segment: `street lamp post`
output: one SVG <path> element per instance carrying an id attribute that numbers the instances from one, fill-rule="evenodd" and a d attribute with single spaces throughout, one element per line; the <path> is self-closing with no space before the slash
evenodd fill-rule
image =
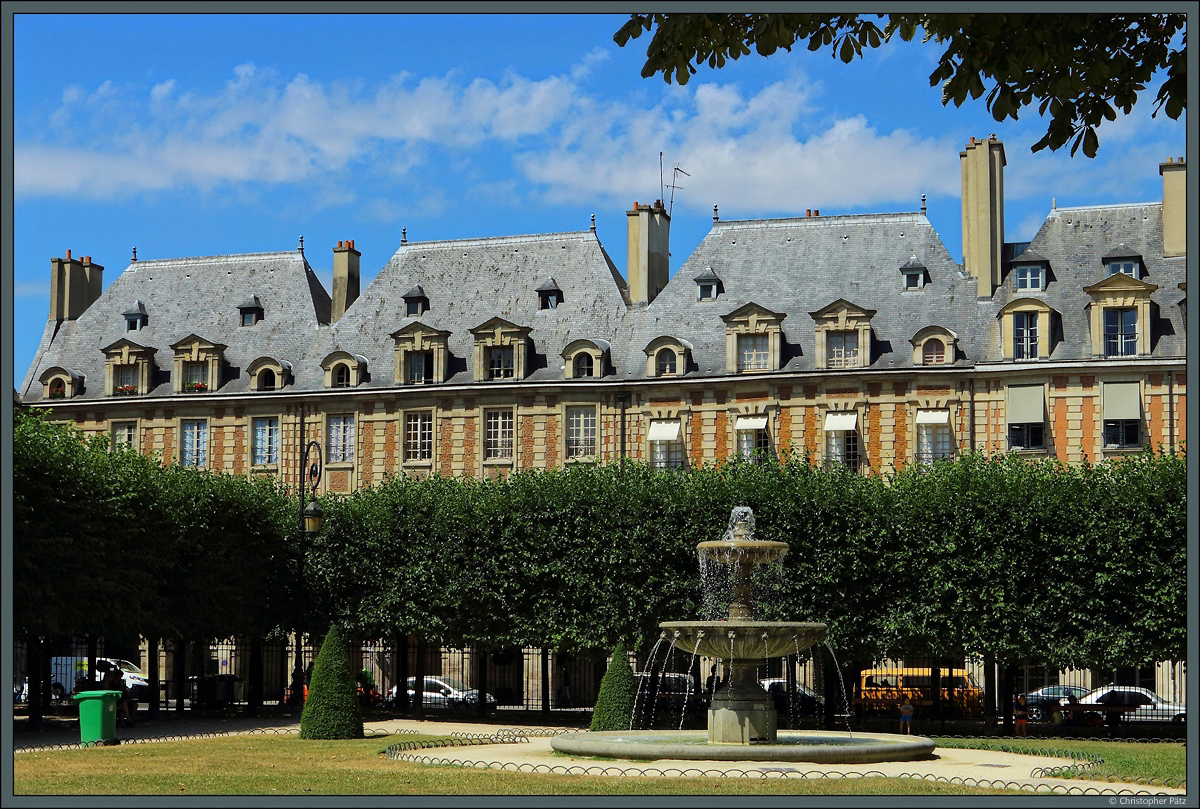
<path id="1" fill-rule="evenodd" d="M 299 715 L 303 708 L 304 670 L 302 654 L 303 625 L 305 616 L 305 592 L 304 577 L 305 541 L 319 532 L 323 518 L 323 511 L 314 496 L 322 473 L 322 455 L 318 441 L 308 441 L 301 459 L 299 492 L 300 512 L 299 526 L 301 530 L 297 575 L 298 586 L 296 595 L 298 616 L 295 628 L 295 656 L 292 686 L 292 696 L 295 713 Z M 306 487 L 308 491 L 307 504 L 305 494 Z"/>

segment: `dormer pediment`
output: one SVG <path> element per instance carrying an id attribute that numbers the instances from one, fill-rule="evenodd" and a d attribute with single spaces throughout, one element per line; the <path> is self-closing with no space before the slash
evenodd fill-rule
<path id="1" fill-rule="evenodd" d="M 863 308 L 844 299 L 839 298 L 826 306 L 809 314 L 816 321 L 829 320 L 848 321 L 869 320 L 876 314 L 876 310 Z"/>
<path id="2" fill-rule="evenodd" d="M 414 340 L 418 342 L 433 339 L 444 341 L 451 335 L 450 331 L 437 329 L 419 321 L 414 321 L 393 332 L 389 336 L 394 340 Z"/>
<path id="3" fill-rule="evenodd" d="M 496 342 L 527 337 L 532 330 L 532 327 L 520 326 L 500 317 L 496 316 L 469 330 L 477 339 L 493 336 Z"/>
<path id="4" fill-rule="evenodd" d="M 119 339 L 111 344 L 100 349 L 108 357 L 120 356 L 125 357 L 131 355 L 146 357 L 153 356 L 157 351 L 157 349 L 140 344 L 130 339 L 124 337 Z"/>
<path id="5" fill-rule="evenodd" d="M 198 360 L 200 352 L 223 352 L 227 345 L 210 341 L 193 333 L 169 346 L 173 350 L 177 353 L 186 352 L 192 354 L 191 359 Z"/>
<path id="6" fill-rule="evenodd" d="M 748 324 L 753 332 L 757 330 L 757 324 L 761 323 L 765 325 L 778 327 L 786 316 L 786 313 L 779 313 L 753 302 L 749 302 L 722 316 L 722 320 L 729 326 L 737 324 Z"/>
<path id="7" fill-rule="evenodd" d="M 1083 287 L 1084 291 L 1093 296 L 1114 293 L 1120 294 L 1149 295 L 1158 289 L 1157 285 L 1130 276 L 1122 273 L 1117 273 L 1106 277 L 1097 283 Z"/>

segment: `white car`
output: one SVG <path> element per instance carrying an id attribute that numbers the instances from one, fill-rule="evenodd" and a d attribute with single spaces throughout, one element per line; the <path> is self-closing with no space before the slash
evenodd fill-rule
<path id="1" fill-rule="evenodd" d="M 1166 721 L 1184 723 L 1186 718 L 1186 706 L 1182 704 L 1166 701 L 1152 691 L 1141 687 L 1108 685 L 1093 690 L 1078 700 L 1080 706 L 1096 706 L 1096 714 L 1104 714 L 1104 706 L 1134 706 L 1133 710 L 1121 714 L 1130 721 Z"/>
<path id="2" fill-rule="evenodd" d="M 424 677 L 422 691 L 422 705 L 426 708 L 456 708 L 473 707 L 477 705 L 479 698 L 478 690 L 469 688 L 456 678 L 438 675 Z M 416 677 L 408 677 L 407 682 L 407 690 L 410 706 L 415 700 Z M 491 694 L 484 694 L 487 709 L 496 708 L 497 701 Z M 389 692 L 389 698 L 393 700 L 397 697 L 397 689 L 394 685 Z"/>

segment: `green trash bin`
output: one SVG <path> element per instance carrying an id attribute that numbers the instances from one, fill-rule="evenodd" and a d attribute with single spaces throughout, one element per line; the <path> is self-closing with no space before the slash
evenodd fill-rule
<path id="1" fill-rule="evenodd" d="M 79 711 L 80 741 L 82 745 L 93 745 L 97 744 L 112 745 L 118 743 L 116 732 L 116 706 L 122 692 L 113 690 L 79 692 L 73 695 L 73 699 L 77 702 Z"/>

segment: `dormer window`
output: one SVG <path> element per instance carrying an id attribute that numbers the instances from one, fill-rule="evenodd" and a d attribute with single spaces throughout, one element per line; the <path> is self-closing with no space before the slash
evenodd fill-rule
<path id="1" fill-rule="evenodd" d="M 697 286 L 698 301 L 708 301 L 715 300 L 722 291 L 722 285 L 720 280 L 711 267 L 706 267 L 704 272 L 697 276 L 693 279 Z"/>
<path id="2" fill-rule="evenodd" d="M 924 343 L 922 349 L 922 365 L 939 365 L 945 363 L 945 344 L 940 340 L 935 338 L 931 338 Z"/>
<path id="3" fill-rule="evenodd" d="M 105 372 L 104 389 L 108 395 L 132 395 L 148 393 L 153 386 L 154 372 L 154 356 L 156 349 L 140 345 L 126 338 L 121 339 L 101 349 L 105 356 Z"/>
<path id="4" fill-rule="evenodd" d="M 501 346 L 488 348 L 488 379 L 512 379 L 515 373 L 514 350 L 512 346 Z"/>
<path id="5" fill-rule="evenodd" d="M 344 351 L 335 351 L 329 355 L 322 361 L 321 366 L 324 372 L 324 385 L 329 388 L 355 388 L 367 380 L 367 359 L 363 356 Z"/>
<path id="6" fill-rule="evenodd" d="M 656 376 L 671 376 L 677 374 L 677 359 L 675 351 L 669 348 L 664 348 L 657 353 L 656 358 Z"/>
<path id="7" fill-rule="evenodd" d="M 174 393 L 201 393 L 217 389 L 220 385 L 223 366 L 225 345 L 211 342 L 192 333 L 187 337 L 171 345 L 174 355 L 172 379 Z"/>
<path id="8" fill-rule="evenodd" d="M 815 359 L 819 368 L 845 368 L 864 367 L 870 365 L 871 343 L 871 320 L 877 311 L 862 308 L 843 299 L 839 299 L 819 310 L 809 314 L 815 320 Z"/>
<path id="9" fill-rule="evenodd" d="M 539 296 L 539 308 L 543 310 L 555 309 L 563 302 L 563 294 L 553 278 L 551 277 L 537 288 L 537 292 Z"/>
<path id="10" fill-rule="evenodd" d="M 576 356 L 574 361 L 573 376 L 577 378 L 582 377 L 590 377 L 594 376 L 594 361 L 591 355 L 585 353 L 581 353 Z"/>
<path id="11" fill-rule="evenodd" d="M 1111 276 L 1119 274 L 1139 279 L 1142 277 L 1142 263 L 1140 255 L 1132 251 L 1122 243 L 1106 253 L 1102 258 L 1107 276 Z"/>
<path id="12" fill-rule="evenodd" d="M 1043 300 L 1027 297 L 1015 298 L 1003 307 L 997 315 L 1001 324 L 1002 349 L 1004 356 L 1020 361 L 1048 359 L 1054 348 L 1055 331 L 1051 329 L 1054 312 Z"/>
<path id="13" fill-rule="evenodd" d="M 692 346 L 690 342 L 667 335 L 662 335 L 651 340 L 643 350 L 647 358 L 645 373 L 647 377 L 682 376 L 688 373 L 691 362 Z"/>
<path id="14" fill-rule="evenodd" d="M 405 302 L 405 317 L 417 317 L 429 310 L 429 301 L 421 286 L 416 285 L 402 296 Z"/>
<path id="15" fill-rule="evenodd" d="M 140 301 L 136 301 L 134 307 L 123 313 L 126 323 L 126 332 L 138 331 L 146 325 L 148 319 L 144 304 Z"/>
<path id="16" fill-rule="evenodd" d="M 238 306 L 240 317 L 240 326 L 245 327 L 252 326 L 263 319 L 264 310 L 257 295 L 252 295 L 249 299 Z"/>
<path id="17" fill-rule="evenodd" d="M 74 398 L 82 391 L 84 376 L 79 372 L 56 366 L 48 369 L 43 373 L 39 379 L 43 386 L 43 397 L 53 400 Z"/>
<path id="18" fill-rule="evenodd" d="M 925 285 L 927 272 L 926 268 L 914 255 L 900 269 L 903 276 L 904 287 L 905 291 L 922 289 Z"/>
<path id="19" fill-rule="evenodd" d="M 350 378 L 351 378 L 349 365 L 342 363 L 337 363 L 332 370 L 332 388 L 347 388 L 351 386 Z"/>
<path id="20" fill-rule="evenodd" d="M 264 356 L 256 359 L 248 365 L 246 370 L 249 377 L 249 389 L 255 391 L 268 392 L 282 389 L 288 383 L 288 377 L 291 372 L 291 364 L 284 361 L 280 361 L 268 356 Z"/>
<path id="21" fill-rule="evenodd" d="M 444 382 L 450 332 L 432 329 L 420 322 L 413 322 L 390 335 L 395 342 L 394 355 L 394 379 L 397 384 L 438 384 Z"/>
<path id="22" fill-rule="evenodd" d="M 1044 268 L 1039 265 L 1015 266 L 1012 271 L 1013 279 L 1013 289 L 1021 291 L 1042 291 L 1045 287 L 1045 279 Z"/>
<path id="23" fill-rule="evenodd" d="M 1091 298 L 1089 315 L 1092 355 L 1098 357 L 1148 356 L 1151 350 L 1149 327 L 1152 310 L 1152 295 L 1159 287 L 1122 272 L 1116 272 L 1097 283 L 1083 288 Z"/>
<path id="24" fill-rule="evenodd" d="M 726 325 L 726 371 L 739 373 L 778 370 L 782 343 L 781 323 L 787 314 L 774 312 L 754 303 L 748 303 L 721 317 Z"/>
<path id="25" fill-rule="evenodd" d="M 910 341 L 913 347 L 912 364 L 921 366 L 940 365 L 955 362 L 957 335 L 953 331 L 937 325 L 929 325 L 919 330 Z"/>
<path id="26" fill-rule="evenodd" d="M 498 317 L 494 317 L 470 331 L 474 338 L 474 349 L 473 353 L 475 377 L 476 381 L 524 379 L 528 362 L 529 336 L 530 328 L 517 325 Z"/>

